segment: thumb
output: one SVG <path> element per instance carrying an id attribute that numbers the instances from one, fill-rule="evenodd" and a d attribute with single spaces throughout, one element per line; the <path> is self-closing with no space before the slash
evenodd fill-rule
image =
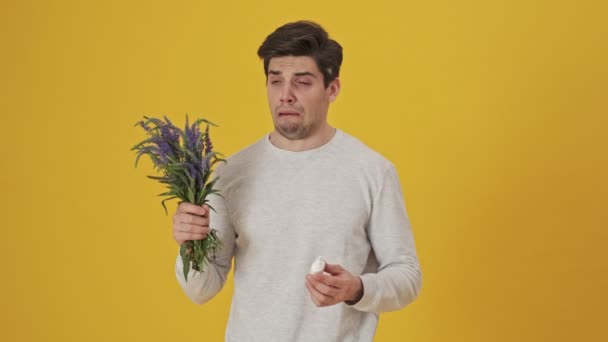
<path id="1" fill-rule="evenodd" d="M 337 264 L 332 264 L 326 263 L 324 270 L 326 272 L 332 275 L 338 275 L 344 273 L 345 270 L 344 269 L 341 265 Z"/>

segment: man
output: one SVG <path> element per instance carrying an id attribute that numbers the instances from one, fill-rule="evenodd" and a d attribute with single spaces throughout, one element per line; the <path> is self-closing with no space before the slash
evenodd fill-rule
<path id="1" fill-rule="evenodd" d="M 350 135 L 329 125 L 327 119 L 329 106 L 338 96 L 340 89 L 339 71 L 342 60 L 342 48 L 316 23 L 301 21 L 284 25 L 268 36 L 257 52 L 263 60 L 267 79 L 267 92 L 274 128 L 271 133 L 233 156 L 216 171 L 220 178 L 217 185 L 224 197 L 212 196 L 210 204 L 216 211 L 186 203 L 180 204 L 173 218 L 173 235 L 179 245 L 187 240 L 203 239 L 212 227 L 217 230 L 224 245 L 213 263 L 200 273 L 191 268 L 187 283 L 183 276 L 182 261 L 178 254 L 176 265 L 176 277 L 188 297 L 201 305 L 221 291 L 234 258 L 234 291 L 226 335 L 226 341 L 372 341 L 380 312 L 403 308 L 417 297 L 421 284 L 421 272 L 396 170 L 391 163 Z M 323 272 L 309 274 L 311 263 L 321 255 L 327 262 Z"/>

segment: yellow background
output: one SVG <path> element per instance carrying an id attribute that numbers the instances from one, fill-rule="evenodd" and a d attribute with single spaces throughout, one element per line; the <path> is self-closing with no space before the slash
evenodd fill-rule
<path id="1" fill-rule="evenodd" d="M 177 247 L 170 234 L 170 216 L 165 216 L 157 196 L 163 187 L 144 177 L 152 171 L 148 160 L 135 170 L 130 147 L 144 137 L 133 125 L 143 115 L 168 115 L 181 123 L 185 114 L 206 117 L 222 126 L 212 132 L 216 149 L 230 155 L 272 129 L 265 96 L 263 69 L 255 51 L 267 34 L 285 22 L 304 18 L 319 21 L 344 47 L 341 96 L 329 111 L 331 123 L 354 135 L 393 161 L 399 171 L 423 272 L 423 289 L 417 301 L 402 311 L 381 315 L 376 341 L 606 341 L 608 273 L 607 138 L 608 92 L 607 13 L 604 1 L 330 1 L 171 1 L 2 1 L 0 8 L 1 67 L 0 72 L 2 230 L 0 300 L 2 311 L 0 341 L 222 341 L 229 308 L 231 283 L 210 303 L 199 308 L 180 292 L 173 271 Z"/>

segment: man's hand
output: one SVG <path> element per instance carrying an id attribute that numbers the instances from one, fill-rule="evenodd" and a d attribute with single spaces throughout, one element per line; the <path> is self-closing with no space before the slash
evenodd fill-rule
<path id="1" fill-rule="evenodd" d="M 178 205 L 176 212 L 173 217 L 173 236 L 176 242 L 180 245 L 189 240 L 201 240 L 205 238 L 210 231 L 209 224 L 209 209 L 208 205 L 198 206 L 191 203 L 183 202 Z"/>
<path id="2" fill-rule="evenodd" d="M 320 307 L 334 305 L 345 301 L 353 304 L 359 301 L 363 294 L 363 286 L 360 278 L 350 273 L 340 265 L 326 264 L 324 271 L 331 275 L 326 275 L 321 272 L 314 274 L 310 274 L 306 276 L 306 286 L 314 303 Z"/>

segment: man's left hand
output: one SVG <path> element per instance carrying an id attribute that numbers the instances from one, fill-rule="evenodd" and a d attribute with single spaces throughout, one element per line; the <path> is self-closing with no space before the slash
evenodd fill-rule
<path id="1" fill-rule="evenodd" d="M 320 307 L 334 305 L 346 301 L 350 304 L 354 304 L 362 297 L 363 291 L 363 286 L 360 278 L 352 274 L 338 264 L 326 264 L 324 271 L 330 275 L 323 274 L 323 272 L 319 272 L 315 274 L 310 274 L 306 276 L 306 286 L 314 303 Z"/>

